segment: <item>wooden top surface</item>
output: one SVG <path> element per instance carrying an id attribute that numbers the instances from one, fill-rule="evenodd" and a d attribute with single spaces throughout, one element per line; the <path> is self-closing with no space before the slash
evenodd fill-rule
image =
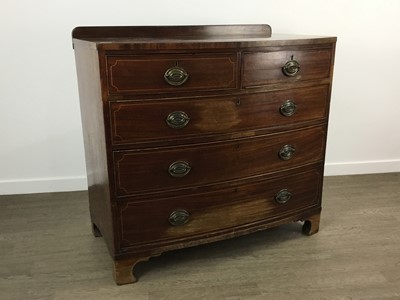
<path id="1" fill-rule="evenodd" d="M 76 27 L 72 32 L 72 37 L 75 43 L 81 41 L 89 42 L 99 48 L 109 50 L 126 49 L 124 50 L 137 49 L 166 49 L 194 47 L 193 44 L 196 43 L 195 48 L 223 48 L 275 46 L 310 44 L 331 43 L 336 42 L 336 37 L 307 36 L 303 35 L 272 34 L 271 26 L 264 24 L 257 24 L 253 25 L 216 25 L 194 26 L 127 26 L 93 27 Z"/>

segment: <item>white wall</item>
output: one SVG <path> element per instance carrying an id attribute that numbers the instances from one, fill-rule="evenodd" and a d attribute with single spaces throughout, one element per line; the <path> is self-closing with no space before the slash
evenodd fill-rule
<path id="1" fill-rule="evenodd" d="M 0 194 L 24 193 L 86 189 L 84 157 L 76 76 L 70 32 L 77 25 L 136 25 L 266 23 L 271 25 L 274 32 L 307 34 L 336 35 L 338 39 L 327 153 L 326 175 L 400 171 L 400 74 L 398 64 L 400 53 L 399 25 L 400 1 L 392 0 L 333 0 L 329 1 L 295 0 L 278 1 L 264 0 L 237 1 L 233 0 L 170 1 L 150 0 L 145 1 L 127 0 L 74 0 L 38 0 L 34 1 L 2 0 L 0 13 L 1 53 L 0 83 L 1 91 L 0 128 Z"/>

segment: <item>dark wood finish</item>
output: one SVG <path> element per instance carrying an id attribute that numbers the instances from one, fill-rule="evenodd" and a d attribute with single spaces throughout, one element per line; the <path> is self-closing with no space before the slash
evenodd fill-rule
<path id="1" fill-rule="evenodd" d="M 109 79 L 109 89 L 111 94 L 126 93 L 156 93 L 161 92 L 165 93 L 189 90 L 211 90 L 232 89 L 237 88 L 237 77 L 238 62 L 237 53 L 219 54 L 204 54 L 198 55 L 194 54 L 168 55 L 136 56 L 107 56 L 107 60 Z M 179 86 L 172 86 L 168 84 L 164 78 L 165 73 L 170 67 L 178 66 L 184 69 L 189 75 L 188 80 L 183 84 Z"/>
<path id="2" fill-rule="evenodd" d="M 188 39 L 192 38 L 197 39 L 203 39 L 224 38 L 222 39 L 232 38 L 236 39 L 241 38 L 266 38 L 271 37 L 271 27 L 266 24 L 257 24 L 253 25 L 218 25 L 184 26 L 139 26 L 131 27 L 121 26 L 99 27 L 78 27 L 73 30 L 72 35 L 73 38 L 80 39 L 97 40 L 105 38 L 114 39 L 129 38 L 138 39 L 142 38 L 167 39 Z"/>
<path id="3" fill-rule="evenodd" d="M 305 221 L 302 228 L 303 232 L 304 233 L 308 235 L 312 235 L 318 232 L 319 231 L 320 217 L 320 213 L 317 213 L 317 214 L 309 216 Z"/>
<path id="4" fill-rule="evenodd" d="M 323 158 L 323 147 L 325 140 L 325 126 L 267 135 L 266 137 L 251 138 L 210 144 L 198 144 L 182 147 L 171 147 L 162 150 L 152 148 L 139 151 L 122 151 L 114 152 L 116 179 L 116 191 L 118 195 L 127 195 L 137 193 L 165 190 L 190 188 L 201 185 L 210 184 L 265 174 L 285 169 L 293 168 L 317 162 Z M 186 161 L 191 168 L 189 174 L 181 178 L 172 177 L 168 172 L 168 168 L 174 161 Z M 293 158 L 286 160 L 279 159 L 278 152 L 285 145 L 292 145 L 296 149 Z"/>
<path id="5" fill-rule="evenodd" d="M 101 84 L 99 76 L 99 64 L 96 50 L 89 47 L 83 47 L 75 52 L 79 91 L 80 104 L 82 119 L 85 154 L 87 174 L 89 200 L 91 220 L 93 225 L 93 235 L 98 236 L 103 235 L 111 255 L 116 254 L 115 245 L 116 241 L 114 231 L 113 209 L 110 201 L 111 197 L 109 186 L 110 182 L 107 164 L 107 151 L 105 130 L 107 122 L 104 122 L 103 109 L 101 93 Z"/>
<path id="6" fill-rule="evenodd" d="M 272 35 L 268 25 L 235 25 L 231 26 L 209 26 L 79 27 L 73 31 L 84 134 L 89 191 L 89 200 L 94 236 L 103 236 L 114 262 L 114 277 L 117 284 L 136 282 L 132 268 L 139 262 L 167 251 L 208 243 L 254 232 L 294 221 L 304 220 L 303 233 L 311 235 L 319 230 L 323 168 L 335 45 L 336 37 L 317 37 Z M 171 86 L 164 78 L 165 70 L 175 66 L 182 68 L 190 75 L 180 86 Z M 285 76 L 281 69 L 290 58 L 300 63 L 300 72 L 292 77 Z M 179 117 L 187 123 L 175 129 L 165 121 L 172 112 Z M 291 101 L 288 117 L 282 111 L 281 106 L 287 100 Z"/>
<path id="7" fill-rule="evenodd" d="M 332 48 L 322 49 L 318 48 L 314 49 L 300 49 L 296 48 L 291 50 L 264 52 L 259 52 L 245 53 L 243 57 L 243 76 L 242 87 L 249 87 L 271 84 L 279 82 L 292 81 L 302 81 L 316 79 L 329 78 L 331 71 L 331 65 L 333 49 Z M 291 60 L 292 58 L 300 63 L 300 70 L 296 76 L 292 77 L 285 76 L 282 71 L 282 68 L 286 62 Z"/>
<path id="8" fill-rule="evenodd" d="M 208 136 L 213 135 L 217 138 L 227 138 L 220 134 L 229 133 L 236 134 L 240 131 L 250 131 L 249 136 L 256 130 L 286 128 L 302 125 L 307 122 L 320 122 L 327 118 L 329 94 L 329 85 L 279 91 L 277 92 L 261 93 L 222 97 L 177 99 L 157 101 L 123 101 L 110 103 L 110 109 L 113 145 L 126 144 L 135 144 L 148 141 L 155 142 L 162 140 L 174 140 L 174 144 L 183 142 L 203 135 Z M 176 129 L 169 127 L 166 122 L 167 115 L 175 111 L 183 111 L 189 116 L 190 120 L 185 128 Z M 297 107 L 295 113 L 288 117 L 283 115 L 280 111 L 280 107 L 287 100 L 293 100 Z"/>
<path id="9" fill-rule="evenodd" d="M 160 255 L 162 253 L 156 254 L 152 253 L 154 254 L 147 256 L 130 257 L 129 259 L 118 259 L 114 260 L 113 265 L 113 276 L 115 281 L 118 285 L 122 285 L 131 283 L 135 283 L 137 280 L 133 272 L 133 270 L 136 264 L 140 262 L 149 260 L 152 257 Z"/>
<path id="10" fill-rule="evenodd" d="M 265 180 L 248 184 L 238 184 L 229 188 L 220 189 L 214 192 L 195 193 L 190 195 L 137 202 L 127 201 L 121 202 L 118 206 L 121 231 L 121 247 L 148 248 L 149 243 L 169 244 L 174 243 L 177 239 L 181 242 L 197 236 L 207 236 L 211 234 L 218 235 L 220 231 L 226 230 L 254 223 L 262 223 L 297 210 L 318 206 L 320 200 L 319 195 L 319 190 L 321 183 L 321 168 L 274 179 Z M 183 226 L 172 226 L 168 221 L 168 216 L 178 208 L 187 210 L 190 214 L 189 221 Z M 292 195 L 286 203 L 280 204 L 275 199 L 281 189 L 288 189 Z M 148 224 L 144 228 L 143 224 Z"/>

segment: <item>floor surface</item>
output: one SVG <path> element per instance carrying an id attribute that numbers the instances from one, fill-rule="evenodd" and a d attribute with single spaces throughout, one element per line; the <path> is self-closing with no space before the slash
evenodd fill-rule
<path id="1" fill-rule="evenodd" d="M 388 300 L 400 299 L 400 173 L 329 177 L 325 179 L 320 233 L 310 237 L 301 234 L 301 223 L 293 223 L 246 236 L 206 245 L 166 253 L 136 266 L 135 273 L 140 279 L 136 284 L 116 286 L 112 278 L 111 261 L 102 238 L 94 238 L 91 233 L 86 192 L 0 196 L 0 299 L 69 299 L 135 299 L 269 299 L 274 300 L 311 299 L 367 299 Z"/>

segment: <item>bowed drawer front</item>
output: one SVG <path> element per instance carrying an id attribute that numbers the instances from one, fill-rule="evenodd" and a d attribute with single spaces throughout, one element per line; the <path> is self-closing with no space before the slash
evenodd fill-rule
<path id="1" fill-rule="evenodd" d="M 176 240 L 189 239 L 194 236 L 215 234 L 237 227 L 245 227 L 252 223 L 261 222 L 266 219 L 275 219 L 280 216 L 287 215 L 299 210 L 317 206 L 319 201 L 318 194 L 318 188 L 321 177 L 320 170 L 316 169 L 306 172 L 270 180 L 264 180 L 249 184 L 239 184 L 234 187 L 220 189 L 213 192 L 197 193 L 192 195 L 169 198 L 163 198 L 141 202 L 124 201 L 118 205 L 121 225 L 122 247 L 148 247 L 147 244 L 157 242 L 168 244 Z M 148 225 L 143 227 L 143 223 Z"/>
<path id="2" fill-rule="evenodd" d="M 188 140 L 206 136 L 213 136 L 214 139 L 227 138 L 240 132 L 247 132 L 257 130 L 261 131 L 279 127 L 288 128 L 301 124 L 322 121 L 327 118 L 329 94 L 329 85 L 264 93 L 222 97 L 195 98 L 154 101 L 150 100 L 142 101 L 126 101 L 110 103 L 112 138 L 114 144 L 124 144 L 175 140 L 173 143 L 183 143 Z"/>
<path id="3" fill-rule="evenodd" d="M 319 230 L 319 223 L 328 119 L 336 38 L 281 35 L 272 35 L 269 25 L 234 25 L 229 26 L 115 27 L 77 27 L 73 33 L 83 126 L 91 221 L 94 235 L 103 237 L 114 263 L 114 278 L 117 284 L 136 282 L 132 268 L 139 262 L 168 251 L 212 242 L 246 234 L 291 222 L 303 221 L 302 231 L 310 236 Z"/>
<path id="4" fill-rule="evenodd" d="M 146 192 L 175 189 L 185 189 L 196 186 L 210 184 L 260 175 L 314 163 L 322 160 L 325 137 L 325 126 L 279 133 L 255 138 L 208 144 L 197 144 L 183 147 L 153 148 L 141 150 L 115 152 L 116 188 L 117 195 L 125 195 Z"/>

